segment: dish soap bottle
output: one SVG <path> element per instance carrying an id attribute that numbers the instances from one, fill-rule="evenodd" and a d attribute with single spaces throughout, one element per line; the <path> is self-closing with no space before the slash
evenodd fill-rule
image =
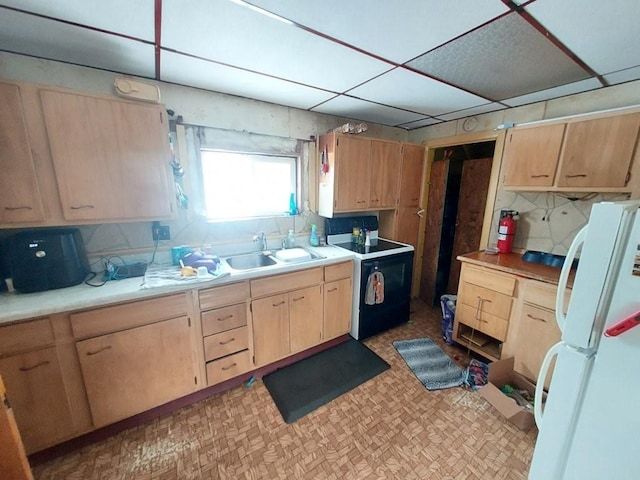
<path id="1" fill-rule="evenodd" d="M 309 242 L 310 245 L 315 247 L 319 246 L 319 240 L 317 234 L 317 227 L 314 223 L 311 226 L 311 233 L 310 237 Z"/>
<path id="2" fill-rule="evenodd" d="M 288 232 L 287 243 L 287 247 L 289 248 L 293 248 L 295 247 L 295 243 L 294 230 L 290 229 Z"/>

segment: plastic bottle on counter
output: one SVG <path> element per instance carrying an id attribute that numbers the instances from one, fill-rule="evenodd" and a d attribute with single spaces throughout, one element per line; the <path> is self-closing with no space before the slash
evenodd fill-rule
<path id="1" fill-rule="evenodd" d="M 317 227 L 314 223 L 311 226 L 311 233 L 309 241 L 310 246 L 314 246 L 315 247 L 319 246 L 319 240 L 317 234 Z"/>
<path id="2" fill-rule="evenodd" d="M 292 248 L 295 247 L 295 243 L 294 230 L 290 229 L 288 232 L 287 241 L 287 246 L 288 248 Z"/>

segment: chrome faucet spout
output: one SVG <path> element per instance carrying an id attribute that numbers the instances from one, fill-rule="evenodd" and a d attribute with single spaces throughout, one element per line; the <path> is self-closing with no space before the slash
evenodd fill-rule
<path id="1" fill-rule="evenodd" d="M 268 249 L 266 236 L 264 232 L 260 232 L 260 234 L 258 235 L 254 235 L 253 240 L 255 242 L 260 242 L 260 247 L 262 251 L 266 251 Z"/>

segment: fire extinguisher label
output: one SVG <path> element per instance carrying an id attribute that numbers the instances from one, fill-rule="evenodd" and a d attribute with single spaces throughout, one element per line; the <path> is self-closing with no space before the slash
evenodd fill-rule
<path id="1" fill-rule="evenodd" d="M 508 232 L 508 227 L 505 225 L 501 225 L 500 224 L 498 233 L 501 234 L 507 234 Z"/>

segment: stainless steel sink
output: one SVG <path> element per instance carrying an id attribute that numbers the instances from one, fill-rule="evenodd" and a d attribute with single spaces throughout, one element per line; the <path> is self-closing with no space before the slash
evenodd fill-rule
<path id="1" fill-rule="evenodd" d="M 254 269 L 274 265 L 278 262 L 274 258 L 261 252 L 250 253 L 242 254 L 226 257 L 225 260 L 232 269 L 243 270 Z"/>

